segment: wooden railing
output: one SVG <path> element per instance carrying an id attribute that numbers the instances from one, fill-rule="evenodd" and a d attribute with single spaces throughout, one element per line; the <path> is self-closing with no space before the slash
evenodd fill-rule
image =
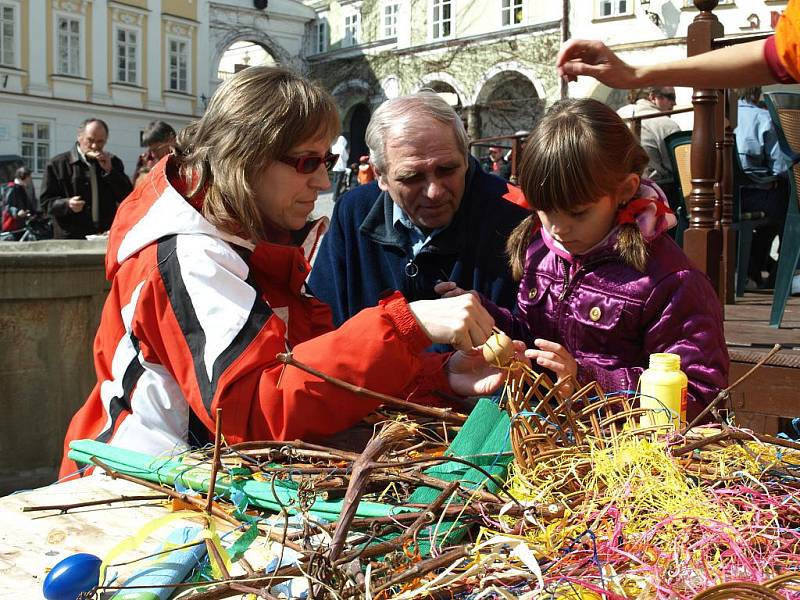
<path id="1" fill-rule="evenodd" d="M 736 268 L 736 232 L 733 226 L 733 132 L 737 118 L 736 98 L 729 90 L 695 89 L 691 100 L 695 109 L 692 142 L 692 189 L 687 199 L 689 226 L 684 235 L 684 250 L 695 265 L 709 275 L 722 303 L 733 303 L 735 296 L 734 280 Z M 694 56 L 722 47 L 768 37 L 769 33 L 725 38 L 723 26 L 713 12 L 719 0 L 694 0 L 695 7 L 700 11 L 687 30 L 687 56 Z"/>
<path id="2" fill-rule="evenodd" d="M 470 141 L 470 149 L 481 148 L 486 148 L 493 146 L 501 147 L 505 150 L 511 149 L 511 172 L 510 181 L 516 184 L 518 180 L 518 173 L 519 159 L 521 155 L 522 146 L 528 135 L 527 133 L 518 133 L 511 135 L 495 136 L 476 139 Z"/>

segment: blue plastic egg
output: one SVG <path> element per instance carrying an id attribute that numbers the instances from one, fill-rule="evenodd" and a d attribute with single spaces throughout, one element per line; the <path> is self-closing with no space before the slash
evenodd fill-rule
<path id="1" fill-rule="evenodd" d="M 102 560 L 96 556 L 86 553 L 79 553 L 67 557 L 57 563 L 47 575 L 43 584 L 43 595 L 48 600 L 76 600 L 81 593 L 90 591 L 99 584 L 99 573 Z"/>

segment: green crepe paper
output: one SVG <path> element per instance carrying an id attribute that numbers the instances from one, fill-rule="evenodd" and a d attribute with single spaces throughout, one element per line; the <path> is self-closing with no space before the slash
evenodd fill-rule
<path id="1" fill-rule="evenodd" d="M 210 480 L 210 472 L 206 466 L 188 465 L 177 459 L 158 457 L 116 447 L 92 440 L 74 440 L 70 445 L 69 458 L 79 463 L 92 464 L 91 459 L 95 456 L 115 471 L 173 487 L 177 484 L 202 493 L 207 492 Z M 273 482 L 261 482 L 250 479 L 233 481 L 228 474 L 218 473 L 214 490 L 216 495 L 229 498 L 232 490 L 239 487 L 247 497 L 250 505 L 278 513 L 285 507 L 291 515 L 297 512 L 297 490 L 278 479 Z M 389 516 L 403 512 L 412 512 L 416 510 L 381 503 L 361 501 L 355 516 L 362 518 Z M 316 517 L 332 521 L 339 517 L 344 499 L 325 501 L 317 499 L 308 512 Z"/>

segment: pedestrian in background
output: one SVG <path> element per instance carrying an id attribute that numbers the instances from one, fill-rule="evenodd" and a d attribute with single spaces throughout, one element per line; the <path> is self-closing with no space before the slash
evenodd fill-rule
<path id="1" fill-rule="evenodd" d="M 79 126 L 76 144 L 71 149 L 52 158 L 47 164 L 43 180 L 43 188 L 40 198 L 42 209 L 54 218 L 54 233 L 56 238 L 67 239 L 83 239 L 88 235 L 108 231 L 114 219 L 118 205 L 132 191 L 132 184 L 125 174 L 122 160 L 105 150 L 109 134 L 108 125 L 98 118 L 88 118 Z"/>
<path id="2" fill-rule="evenodd" d="M 164 121 L 159 120 L 150 122 L 143 132 L 141 140 L 141 146 L 148 148 L 138 158 L 136 167 L 132 176 L 132 182 L 135 186 L 141 175 L 145 174 L 162 158 L 173 151 L 176 141 L 176 132 L 173 127 Z"/>
<path id="3" fill-rule="evenodd" d="M 35 206 L 28 194 L 27 189 L 32 183 L 32 172 L 24 166 L 16 169 L 14 181 L 8 183 L 2 193 L 2 232 L 14 232 L 15 238 L 21 237 L 25 224 L 25 219 L 35 212 Z"/>
<path id="4" fill-rule="evenodd" d="M 331 181 L 333 196 L 333 201 L 335 202 L 345 187 L 348 161 L 349 155 L 349 147 L 347 139 L 343 135 L 339 135 L 331 147 L 331 153 L 339 155 L 339 157 L 331 171 Z"/>

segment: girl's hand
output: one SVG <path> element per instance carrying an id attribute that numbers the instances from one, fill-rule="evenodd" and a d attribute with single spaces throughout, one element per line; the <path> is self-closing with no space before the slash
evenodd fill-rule
<path id="1" fill-rule="evenodd" d="M 475 396 L 492 394 L 503 384 L 508 376 L 514 372 L 507 370 L 502 370 L 490 365 L 485 361 L 480 350 L 454 352 L 446 363 L 445 368 L 449 383 L 453 391 L 462 396 Z M 524 361 L 525 346 L 523 342 L 515 340 L 514 344 L 517 358 Z"/>
<path id="2" fill-rule="evenodd" d="M 559 380 L 563 379 L 570 375 L 577 377 L 577 363 L 570 353 L 561 345 L 551 341 L 542 339 L 535 339 L 534 343 L 537 349 L 530 349 L 525 352 L 525 356 L 535 361 L 537 365 L 547 368 L 554 372 Z"/>
<path id="3" fill-rule="evenodd" d="M 536 364 L 551 370 L 555 373 L 558 382 L 572 375 L 574 379 L 577 375 L 577 363 L 570 353 L 561 345 L 551 341 L 538 338 L 534 340 L 534 345 L 539 349 L 532 349 L 525 351 L 525 357 L 535 360 Z M 573 384 L 564 384 L 559 387 L 558 393 L 560 397 L 565 398 L 573 394 L 575 390 Z"/>
<path id="4" fill-rule="evenodd" d="M 450 281 L 444 281 L 437 283 L 434 287 L 434 292 L 438 294 L 442 297 L 447 298 L 461 295 L 471 293 L 477 297 L 478 297 L 477 293 L 473 290 L 468 291 L 461 288 L 454 282 Z"/>

